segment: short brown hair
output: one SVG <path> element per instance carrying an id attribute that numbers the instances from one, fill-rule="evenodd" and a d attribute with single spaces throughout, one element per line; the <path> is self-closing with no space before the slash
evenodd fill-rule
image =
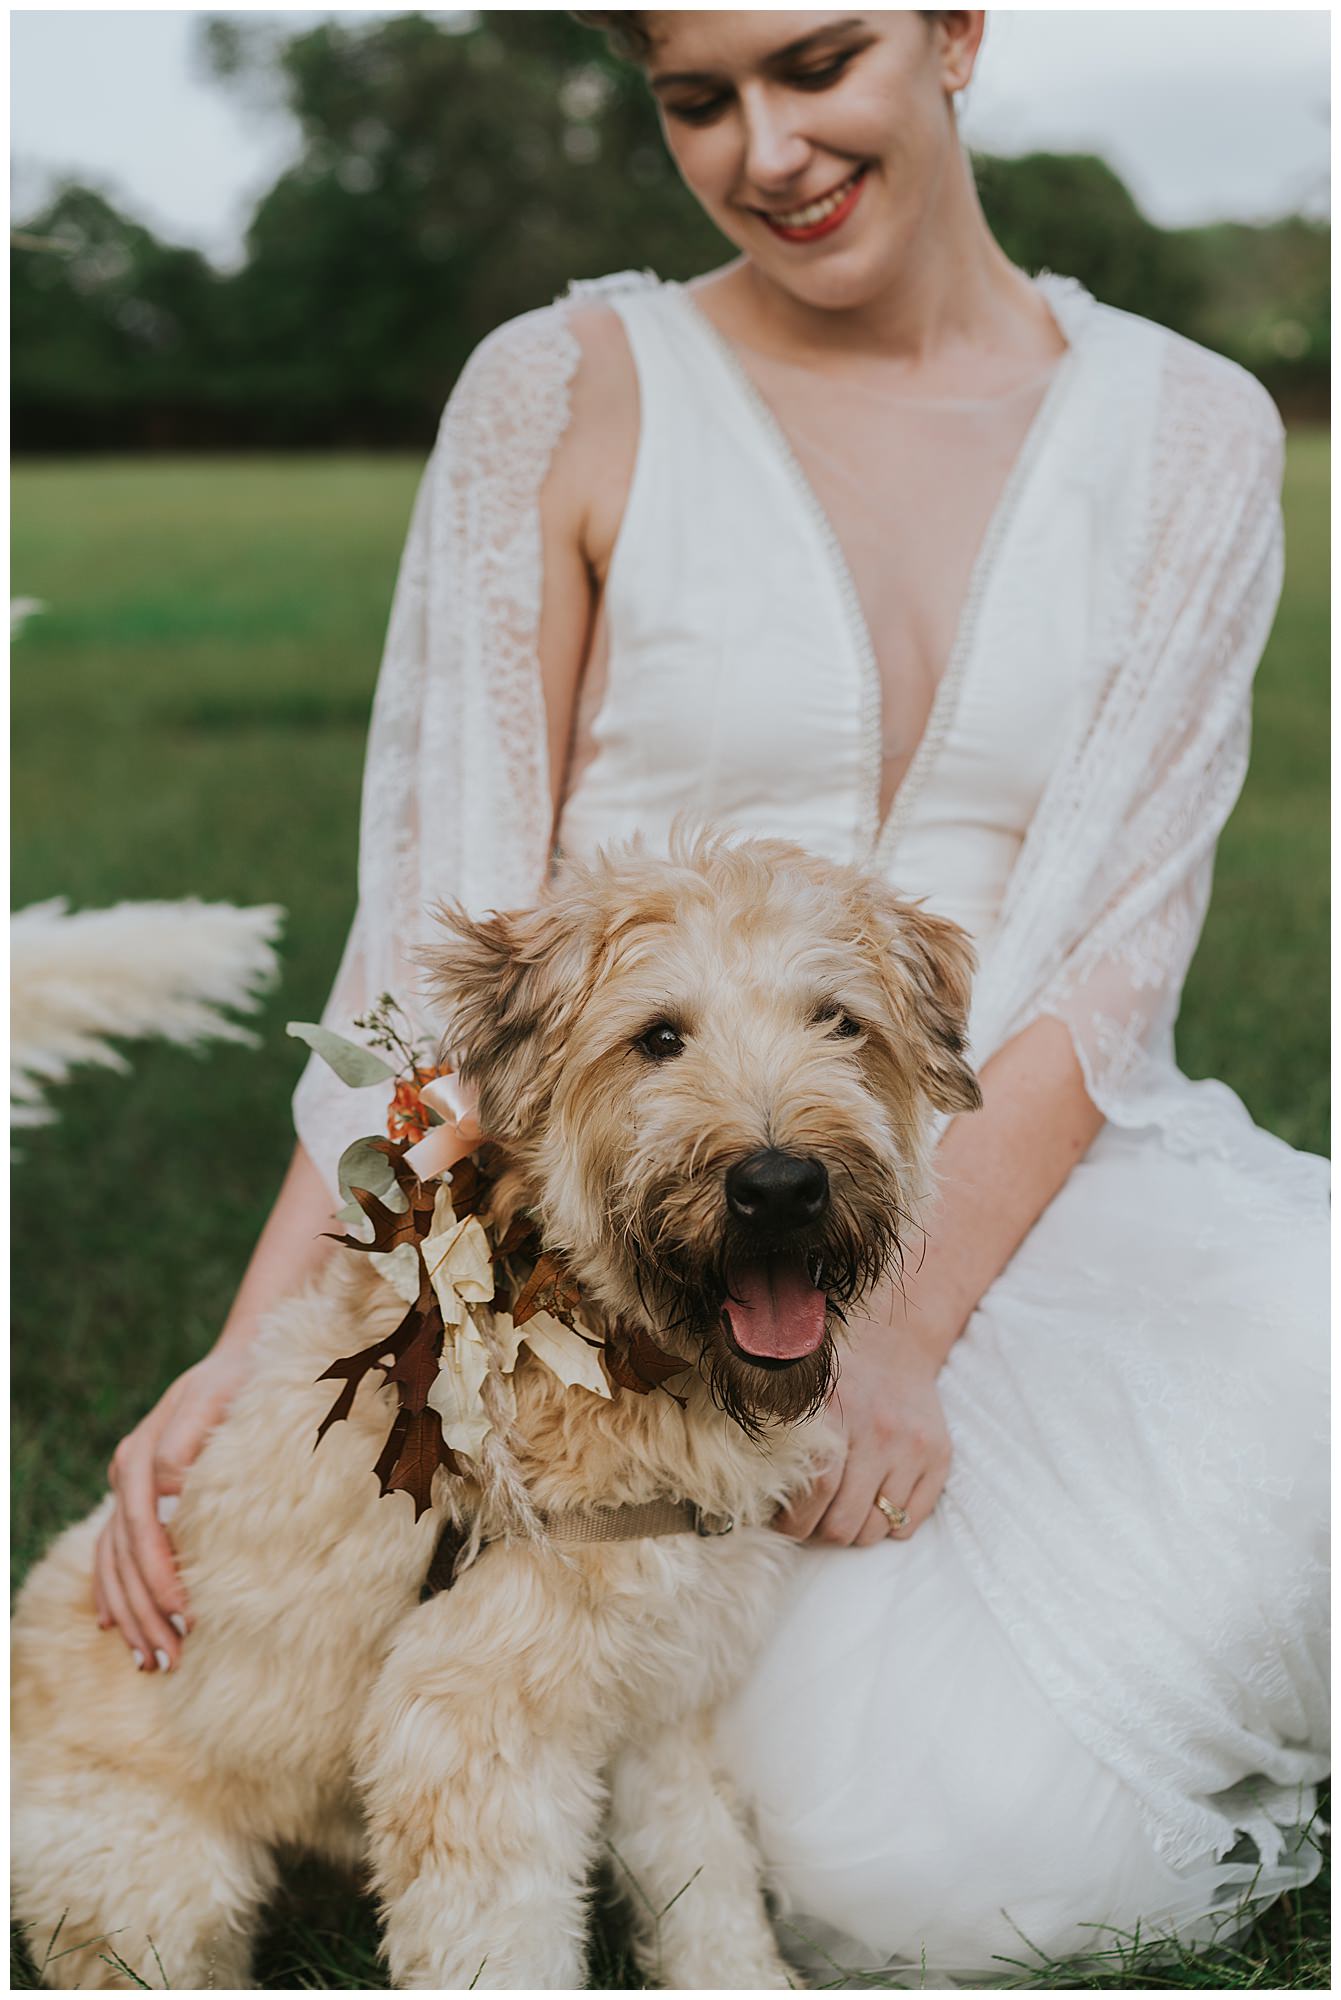
<path id="1" fill-rule="evenodd" d="M 642 11 L 572 11 L 572 18 L 605 34 L 616 54 L 633 62 L 645 62 L 652 52 L 652 38 L 644 26 Z M 934 22 L 939 18 L 941 10 L 917 10 L 925 20 Z"/>

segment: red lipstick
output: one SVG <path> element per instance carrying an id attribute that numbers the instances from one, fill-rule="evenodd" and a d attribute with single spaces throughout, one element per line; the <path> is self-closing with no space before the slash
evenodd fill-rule
<path id="1" fill-rule="evenodd" d="M 856 172 L 841 199 L 832 210 L 812 223 L 789 227 L 768 214 L 760 212 L 770 231 L 783 240 L 794 243 L 808 243 L 830 235 L 844 223 L 857 205 L 866 177 L 867 169 L 863 167 Z"/>

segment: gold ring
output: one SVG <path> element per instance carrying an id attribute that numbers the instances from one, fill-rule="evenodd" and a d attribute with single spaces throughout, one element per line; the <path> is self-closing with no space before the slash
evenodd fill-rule
<path id="1" fill-rule="evenodd" d="M 906 1510 L 889 1501 L 883 1493 L 878 1493 L 875 1498 L 874 1504 L 885 1517 L 889 1525 L 889 1532 L 894 1533 L 907 1527 L 909 1518 Z"/>

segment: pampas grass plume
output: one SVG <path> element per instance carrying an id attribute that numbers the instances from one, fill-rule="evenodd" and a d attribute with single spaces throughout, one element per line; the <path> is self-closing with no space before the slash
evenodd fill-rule
<path id="1" fill-rule="evenodd" d="M 153 1036 L 191 1047 L 210 1038 L 255 1045 L 257 1036 L 219 1011 L 256 1012 L 260 993 L 276 979 L 279 964 L 272 946 L 286 913 L 276 905 L 241 907 L 192 899 L 176 902 L 124 902 L 107 909 L 71 912 L 60 897 L 28 908 L 11 917 L 11 1125 L 28 1126 L 50 1122 L 55 1115 L 42 1101 L 45 1088 L 64 1081 L 73 1066 L 90 1063 L 125 1071 L 130 1065 L 107 1038 L 135 1039 Z"/>

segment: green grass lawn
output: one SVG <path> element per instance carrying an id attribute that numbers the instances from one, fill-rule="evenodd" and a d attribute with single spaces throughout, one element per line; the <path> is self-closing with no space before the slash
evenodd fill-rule
<path id="1" fill-rule="evenodd" d="M 358 790 L 366 720 L 394 574 L 418 471 L 406 459 L 311 459 L 70 463 L 21 466 L 14 479 L 13 590 L 51 605 L 24 633 L 13 659 L 13 905 L 61 894 L 77 906 L 185 895 L 287 906 L 283 981 L 260 1017 L 261 1049 L 217 1048 L 201 1058 L 157 1046 L 135 1052 L 132 1077 L 89 1073 L 55 1097 L 61 1122 L 23 1135 L 13 1191 L 13 1531 L 19 1577 L 52 1533 L 99 1497 L 111 1449 L 168 1381 L 213 1341 L 293 1144 L 288 1099 L 304 1056 L 282 1024 L 318 1014 L 353 902 Z M 1225 1076 L 1260 1122 L 1314 1151 L 1327 1148 L 1327 971 L 1328 435 L 1316 430 L 1291 439 L 1286 490 L 1289 555 L 1285 600 L 1260 675 L 1252 774 L 1220 849 L 1215 898 L 1178 1029 L 1188 1072 Z M 1223 1965 L 1174 1968 L 1177 1978 L 1120 1965 L 1101 1976 L 1058 1971 L 1055 1986 L 1327 1985 L 1326 1892 L 1322 1884 L 1268 1917 Z M 277 1915 L 264 1951 L 266 1985 L 358 1988 L 381 1985 L 368 1906 L 306 1889 L 289 1914 Z M 606 1983 L 626 1983 L 612 1959 Z"/>

